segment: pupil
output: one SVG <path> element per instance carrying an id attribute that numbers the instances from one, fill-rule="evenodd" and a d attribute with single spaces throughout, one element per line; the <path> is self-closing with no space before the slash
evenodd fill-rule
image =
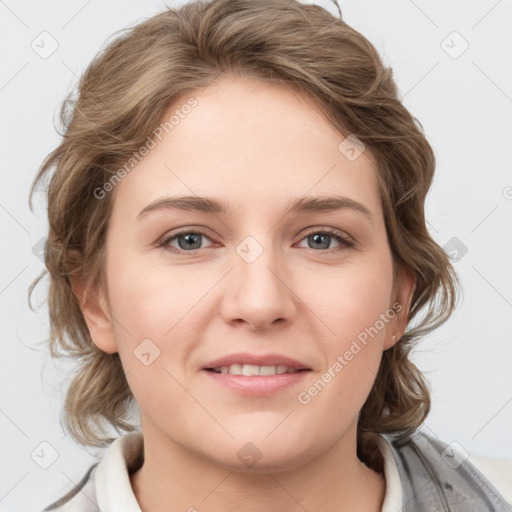
<path id="1" fill-rule="evenodd" d="M 178 239 L 179 241 L 179 245 L 181 249 L 188 249 L 192 248 L 193 249 L 200 248 L 201 244 L 200 242 L 200 238 L 198 238 L 202 235 L 191 233 L 184 235 Z M 181 239 L 185 239 L 187 243 L 183 244 L 181 243 Z"/>
<path id="2" fill-rule="evenodd" d="M 321 239 L 324 238 L 326 242 L 326 243 L 320 245 L 323 245 L 322 249 L 323 248 L 328 248 L 329 244 L 330 235 L 322 234 L 313 234 L 312 237 L 315 243 L 321 242 Z"/>

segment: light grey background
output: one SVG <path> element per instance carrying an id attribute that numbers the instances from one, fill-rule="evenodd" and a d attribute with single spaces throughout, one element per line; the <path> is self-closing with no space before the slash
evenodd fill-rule
<path id="1" fill-rule="evenodd" d="M 464 287 L 464 300 L 449 322 L 421 343 L 413 356 L 432 384 L 433 407 L 425 426 L 446 442 L 456 441 L 467 451 L 512 459 L 512 338 L 510 328 L 512 313 L 512 186 L 511 122 L 512 112 L 512 4 L 511 0 L 470 2 L 349 0 L 341 3 L 344 19 L 373 42 L 387 63 L 392 66 L 405 104 L 422 124 L 437 156 L 437 174 L 426 205 L 429 228 L 437 241 L 451 250 L 466 247 L 467 251 L 455 265 Z M 66 372 L 73 367 L 51 361 L 42 344 L 48 333 L 47 310 L 43 304 L 34 314 L 27 306 L 27 289 L 44 266 L 32 249 L 47 232 L 42 196 L 36 197 L 37 215 L 30 214 L 27 203 L 29 186 L 43 158 L 58 144 L 59 138 L 54 128 L 60 103 L 95 54 L 116 29 L 125 28 L 161 10 L 164 4 L 157 1 L 72 0 L 67 2 L 0 0 L 1 34 L 3 50 L 0 86 L 2 113 L 2 185 L 0 191 L 0 226 L 3 245 L 0 273 L 0 305 L 2 317 L 0 422 L 1 440 L 0 510 L 5 511 L 41 510 L 73 482 L 78 482 L 93 460 L 93 453 L 74 444 L 59 425 Z M 35 295 L 36 303 L 43 301 L 46 280 Z M 337 9 L 329 2 L 320 3 L 337 16 Z M 53 44 L 59 44 L 55 52 L 48 56 Z"/>

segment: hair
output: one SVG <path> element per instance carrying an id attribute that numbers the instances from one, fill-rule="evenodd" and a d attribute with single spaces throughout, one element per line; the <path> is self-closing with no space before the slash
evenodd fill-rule
<path id="1" fill-rule="evenodd" d="M 373 386 L 358 416 L 358 453 L 364 453 L 366 440 L 376 433 L 389 433 L 404 443 L 424 421 L 430 409 L 430 396 L 427 382 L 408 356 L 416 341 L 446 321 L 456 306 L 457 276 L 444 250 L 432 239 L 426 227 L 424 203 L 434 175 L 435 157 L 419 123 L 401 103 L 391 68 L 384 65 L 373 45 L 359 32 L 323 8 L 293 0 L 220 0 L 191 2 L 176 9 L 169 8 L 117 35 L 93 60 L 79 80 L 77 97 L 70 92 L 61 106 L 60 121 L 64 129 L 62 141 L 43 161 L 30 191 L 30 205 L 37 184 L 55 168 L 47 184 L 49 230 L 45 248 L 45 270 L 30 286 L 29 298 L 37 282 L 48 272 L 49 276 L 48 306 L 50 321 L 49 349 L 53 357 L 64 356 L 75 358 L 78 367 L 68 388 L 64 406 L 65 426 L 81 445 L 104 446 L 113 440 L 106 435 L 105 425 L 123 432 L 135 429 L 128 414 L 134 401 L 118 355 L 100 351 L 92 341 L 69 276 L 86 277 L 93 290 L 103 286 L 106 231 L 116 192 L 106 184 L 123 176 L 118 170 L 144 145 L 172 106 L 222 76 L 243 76 L 276 84 L 309 98 L 330 123 L 346 136 L 355 134 L 375 161 L 389 245 L 392 253 L 394 278 L 407 269 L 417 280 L 411 300 L 406 331 L 394 346 L 385 351 Z"/>

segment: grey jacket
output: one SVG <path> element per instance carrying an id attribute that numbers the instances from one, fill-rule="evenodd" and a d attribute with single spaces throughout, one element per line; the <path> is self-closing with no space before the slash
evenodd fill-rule
<path id="1" fill-rule="evenodd" d="M 445 443 L 423 432 L 418 432 L 414 437 L 402 446 L 397 446 L 395 442 L 391 442 L 392 452 L 398 467 L 403 492 L 402 505 L 402 512 L 512 512 L 512 507 L 489 481 L 476 467 Z"/>
<path id="2" fill-rule="evenodd" d="M 504 498 L 493 485 L 462 453 L 423 431 L 418 431 L 406 443 L 400 444 L 390 435 L 383 435 L 389 444 L 398 468 L 402 489 L 402 508 L 400 512 L 512 512 L 512 506 L 506 502 Z M 87 485 L 89 495 L 94 492 L 94 470 L 98 464 L 93 464 L 82 480 L 72 492 L 46 508 L 42 512 L 51 511 L 75 510 L 82 512 L 124 512 L 122 511 L 100 511 L 90 499 L 85 507 L 70 507 L 77 498 L 80 490 Z"/>

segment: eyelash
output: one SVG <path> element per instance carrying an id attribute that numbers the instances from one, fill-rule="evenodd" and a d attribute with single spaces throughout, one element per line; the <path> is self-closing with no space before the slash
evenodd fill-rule
<path id="1" fill-rule="evenodd" d="M 300 241 L 301 241 L 310 236 L 316 234 L 329 235 L 335 238 L 335 240 L 341 244 L 342 246 L 331 249 L 326 249 L 316 250 L 312 248 L 307 248 L 312 251 L 317 252 L 337 252 L 354 247 L 357 244 L 353 240 L 341 235 L 338 231 L 328 228 L 308 232 Z M 182 235 L 191 234 L 200 235 L 210 239 L 207 233 L 199 229 L 193 230 L 187 228 L 178 231 L 169 236 L 166 236 L 158 242 L 158 246 L 166 249 L 170 248 L 170 242 Z M 192 254 L 202 249 L 198 249 L 184 250 L 173 247 L 171 252 L 178 254 Z"/>

